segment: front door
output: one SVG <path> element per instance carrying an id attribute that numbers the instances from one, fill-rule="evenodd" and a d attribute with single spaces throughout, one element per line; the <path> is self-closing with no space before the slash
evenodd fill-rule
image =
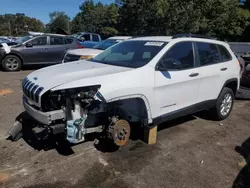
<path id="1" fill-rule="evenodd" d="M 91 40 L 91 35 L 89 34 L 84 34 L 78 39 L 80 44 L 85 48 L 92 48 L 93 46 L 93 44 Z"/>
<path id="2" fill-rule="evenodd" d="M 154 116 L 156 117 L 163 116 L 167 114 L 171 114 L 178 113 L 180 114 L 192 111 L 194 106 L 197 102 L 198 93 L 200 82 L 200 75 L 199 68 L 196 68 L 195 64 L 194 51 L 194 47 L 192 42 L 181 42 L 176 44 L 167 51 L 158 64 L 156 68 L 155 75 L 155 100 L 157 105 L 158 111 Z"/>
<path id="3" fill-rule="evenodd" d="M 25 43 L 22 50 L 24 64 L 31 64 L 42 63 L 46 62 L 46 56 L 47 40 L 47 36 L 41 36 L 30 40 Z"/>

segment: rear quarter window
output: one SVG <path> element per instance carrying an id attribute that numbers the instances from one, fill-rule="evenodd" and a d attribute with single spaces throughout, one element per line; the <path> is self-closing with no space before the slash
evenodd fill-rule
<path id="1" fill-rule="evenodd" d="M 220 53 L 221 58 L 221 62 L 224 62 L 232 60 L 232 56 L 231 55 L 225 47 L 221 45 L 217 45 Z"/>

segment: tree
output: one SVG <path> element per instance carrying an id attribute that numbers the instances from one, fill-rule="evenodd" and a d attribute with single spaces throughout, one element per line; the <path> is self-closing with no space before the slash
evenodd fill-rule
<path id="1" fill-rule="evenodd" d="M 96 5 L 93 0 L 88 0 L 83 3 L 80 7 L 80 11 L 71 22 L 72 26 L 72 32 L 86 31 L 99 33 L 105 37 L 117 34 L 118 32 L 116 28 L 117 27 L 118 15 L 118 7 L 113 3 L 108 5 L 104 5 L 100 2 L 99 1 Z"/>
<path id="2" fill-rule="evenodd" d="M 31 18 L 21 13 L 16 13 L 18 14 L 10 14 L 0 15 L 0 35 L 4 35 L 5 36 L 9 35 L 16 36 L 22 36 L 27 34 L 27 31 L 31 31 L 42 32 L 44 31 L 44 25 L 41 21 L 34 18 Z"/>
<path id="3" fill-rule="evenodd" d="M 120 28 L 119 29 L 123 34 L 130 35 L 172 35 L 178 33 L 198 33 L 208 35 L 216 36 L 220 38 L 229 40 L 241 35 L 248 24 L 249 15 L 241 9 L 239 1 L 235 0 L 185 0 L 187 1 L 179 0 L 143 0 L 139 1 L 129 0 L 117 0 L 116 3 L 120 6 L 119 12 L 120 16 L 119 21 Z"/>
<path id="4" fill-rule="evenodd" d="M 57 29 L 60 28 L 66 31 L 68 31 L 68 33 L 70 33 L 69 30 L 70 32 L 69 23 L 70 25 L 70 20 L 69 16 L 67 16 L 65 12 L 60 12 L 54 11 L 56 12 L 53 12 L 49 14 L 50 20 L 49 24 L 47 26 L 47 31 L 52 33 L 56 33 Z"/>

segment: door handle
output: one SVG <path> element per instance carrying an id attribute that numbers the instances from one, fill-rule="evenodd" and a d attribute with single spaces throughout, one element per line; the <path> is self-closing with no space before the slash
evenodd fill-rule
<path id="1" fill-rule="evenodd" d="M 196 77 L 200 74 L 198 73 L 193 73 L 188 76 L 190 77 Z"/>
<path id="2" fill-rule="evenodd" d="M 219 70 L 224 71 L 225 71 L 229 68 L 224 67 L 226 68 L 222 68 Z"/>
<path id="3" fill-rule="evenodd" d="M 44 48 L 43 50 L 46 51 L 48 51 L 48 48 Z"/>

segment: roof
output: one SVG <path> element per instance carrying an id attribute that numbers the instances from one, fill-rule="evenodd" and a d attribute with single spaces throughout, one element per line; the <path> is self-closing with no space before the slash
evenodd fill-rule
<path id="1" fill-rule="evenodd" d="M 172 36 L 149 36 L 145 37 L 141 37 L 130 39 L 131 40 L 138 40 L 136 41 L 140 40 L 153 41 L 157 41 L 170 42 L 172 40 Z"/>
<path id="2" fill-rule="evenodd" d="M 178 42 L 183 41 L 190 41 L 205 42 L 217 44 L 222 44 L 220 45 L 228 46 L 229 48 L 229 44 L 225 42 L 214 39 L 200 38 L 196 37 L 198 38 L 192 37 L 186 37 L 174 38 L 171 36 L 149 36 L 147 37 L 141 37 L 130 39 L 131 40 L 137 41 L 139 40 L 152 41 L 156 41 L 167 42 L 174 41 Z"/>
<path id="3" fill-rule="evenodd" d="M 78 33 L 73 33 L 72 35 L 80 33 L 78 34 L 93 34 L 100 35 L 96 33 L 86 32 L 76 32 Z"/>
<path id="4" fill-rule="evenodd" d="M 45 33 L 41 35 L 32 35 L 33 37 L 46 36 L 55 36 L 62 37 L 73 38 L 73 37 L 68 35 L 54 34 L 49 33 Z"/>
<path id="5" fill-rule="evenodd" d="M 69 36 L 67 35 L 57 34 L 49 33 L 35 32 L 29 31 L 28 34 L 34 36 L 39 36 L 43 35 L 50 36 Z"/>
<path id="6" fill-rule="evenodd" d="M 110 37 L 107 39 L 121 40 L 126 40 L 132 38 L 132 36 L 112 36 L 114 37 Z"/>

